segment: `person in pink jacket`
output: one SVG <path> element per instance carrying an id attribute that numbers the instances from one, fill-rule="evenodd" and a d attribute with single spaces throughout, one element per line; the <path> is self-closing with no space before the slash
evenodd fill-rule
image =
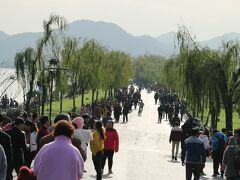
<path id="1" fill-rule="evenodd" d="M 112 169 L 113 162 L 113 158 L 114 152 L 118 152 L 119 148 L 119 137 L 117 132 L 116 129 L 113 128 L 113 121 L 108 121 L 107 124 L 106 130 L 105 134 L 106 138 L 104 141 L 104 153 L 102 161 L 102 169 L 104 169 L 105 164 L 107 158 L 108 160 L 108 167 L 109 171 L 108 172 L 109 174 L 113 174 Z"/>
<path id="2" fill-rule="evenodd" d="M 81 155 L 78 149 L 72 145 L 71 140 L 71 136 L 72 138 L 74 132 L 74 128 L 71 123 L 64 120 L 61 120 L 56 124 L 54 132 L 55 140 L 52 142 L 43 146 L 36 156 L 34 164 L 34 174 L 37 178 L 37 180 L 78 180 L 82 178 L 84 170 L 84 163 Z"/>

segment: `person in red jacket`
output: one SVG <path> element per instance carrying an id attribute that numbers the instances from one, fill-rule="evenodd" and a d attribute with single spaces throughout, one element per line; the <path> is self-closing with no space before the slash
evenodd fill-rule
<path id="1" fill-rule="evenodd" d="M 104 141 L 104 153 L 102 161 L 102 170 L 104 169 L 105 163 L 107 158 L 108 158 L 108 162 L 109 174 L 113 174 L 112 169 L 113 162 L 113 158 L 114 152 L 118 152 L 119 148 L 119 139 L 117 131 L 113 127 L 113 121 L 108 121 L 107 124 L 106 130 L 105 134 L 106 138 Z"/>

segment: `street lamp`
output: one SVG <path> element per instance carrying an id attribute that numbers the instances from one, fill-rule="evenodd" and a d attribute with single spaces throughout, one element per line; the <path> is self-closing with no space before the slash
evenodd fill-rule
<path id="1" fill-rule="evenodd" d="M 57 71 L 58 67 L 57 68 L 58 62 L 58 60 L 56 59 L 51 59 L 49 62 L 49 69 L 48 67 L 50 78 L 51 78 L 50 89 L 50 106 L 49 117 L 51 121 L 52 113 L 52 109 L 53 93 L 53 85 L 54 75 Z"/>

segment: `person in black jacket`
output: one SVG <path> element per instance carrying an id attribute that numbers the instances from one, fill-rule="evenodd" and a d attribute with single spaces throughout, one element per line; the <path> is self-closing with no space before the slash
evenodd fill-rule
<path id="1" fill-rule="evenodd" d="M 127 124 L 128 120 L 129 107 L 127 103 L 124 103 L 123 108 L 123 113 L 122 111 L 123 117 L 123 123 L 125 123 L 126 122 Z"/>
<path id="2" fill-rule="evenodd" d="M 12 174 L 10 166 L 12 162 L 13 155 L 12 154 L 12 150 L 11 137 L 6 133 L 0 130 L 0 146 L 1 144 L 5 152 L 7 160 L 7 169 L 6 180 L 12 180 Z"/>
<path id="3" fill-rule="evenodd" d="M 122 108 L 120 104 L 118 102 L 114 108 L 114 114 L 115 122 L 118 123 L 120 118 L 120 116 L 122 113 Z"/>
<path id="4" fill-rule="evenodd" d="M 7 134 L 11 137 L 13 154 L 13 162 L 10 168 L 11 168 L 10 171 L 12 172 L 14 168 L 17 174 L 19 173 L 19 169 L 23 166 L 25 162 L 24 159 L 24 154 L 27 154 L 28 150 L 26 143 L 24 131 L 23 133 L 22 131 L 24 127 L 24 120 L 20 118 L 17 118 L 14 123 L 14 127 L 8 131 L 7 130 Z"/>

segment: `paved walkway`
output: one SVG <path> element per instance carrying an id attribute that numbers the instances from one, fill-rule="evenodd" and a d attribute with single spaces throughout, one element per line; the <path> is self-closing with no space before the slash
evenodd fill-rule
<path id="1" fill-rule="evenodd" d="M 161 124 L 157 124 L 157 105 L 154 104 L 154 94 L 152 93 L 147 94 L 145 90 L 142 93 L 142 97 L 145 104 L 143 113 L 139 118 L 135 109 L 129 116 L 129 122 L 126 124 L 115 124 L 115 127 L 118 131 L 120 138 L 120 147 L 119 152 L 114 155 L 113 175 L 107 175 L 108 169 L 106 164 L 103 179 L 120 180 L 185 180 L 185 168 L 181 165 L 180 152 L 176 162 L 171 160 L 171 146 L 169 142 L 170 127 L 167 120 L 163 120 Z M 95 173 L 91 157 L 90 150 L 88 150 L 88 158 L 85 164 L 85 169 L 88 171 L 84 175 L 83 179 L 88 180 L 95 179 Z M 210 159 L 208 159 L 206 165 L 205 172 L 207 176 L 202 177 L 203 180 L 214 179 L 223 179 L 221 178 L 212 178 L 212 163 Z"/>
<path id="2" fill-rule="evenodd" d="M 181 165 L 180 154 L 179 154 L 177 162 L 171 160 L 171 146 L 169 142 L 170 127 L 167 120 L 163 120 L 161 124 L 157 124 L 157 105 L 154 104 L 154 94 L 152 93 L 147 94 L 146 91 L 142 91 L 142 97 L 145 104 L 143 113 L 140 118 L 137 114 L 137 110 L 134 110 L 129 116 L 129 122 L 126 124 L 115 124 L 115 128 L 118 130 L 120 138 L 120 149 L 118 153 L 114 155 L 113 175 L 107 176 L 107 162 L 106 164 L 103 179 L 122 180 L 185 180 L 185 168 Z M 95 173 L 91 159 L 90 150 L 88 156 L 85 169 L 88 170 L 83 179 L 95 179 Z M 200 179 L 223 179 L 221 178 L 212 178 L 212 163 L 210 159 L 208 159 L 206 164 L 205 173 L 208 174 Z"/>

